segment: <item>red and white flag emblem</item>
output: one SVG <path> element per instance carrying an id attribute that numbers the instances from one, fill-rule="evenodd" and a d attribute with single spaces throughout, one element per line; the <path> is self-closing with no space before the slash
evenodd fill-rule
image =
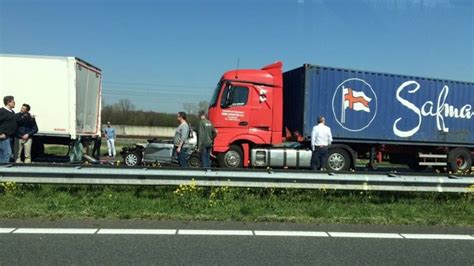
<path id="1" fill-rule="evenodd" d="M 370 108 L 369 104 L 372 100 L 372 98 L 368 97 L 364 92 L 360 91 L 356 91 L 350 88 L 345 88 L 343 85 L 342 96 L 342 107 L 341 122 L 345 124 L 345 110 L 349 108 L 355 111 L 362 111 L 371 113 L 370 112 Z"/>
<path id="2" fill-rule="evenodd" d="M 370 109 L 369 104 L 372 100 L 370 97 L 366 96 L 364 92 L 355 91 L 350 88 L 345 88 L 343 89 L 344 99 L 344 109 L 348 109 L 346 108 L 352 109 L 356 111 L 361 111 L 370 112 Z"/>

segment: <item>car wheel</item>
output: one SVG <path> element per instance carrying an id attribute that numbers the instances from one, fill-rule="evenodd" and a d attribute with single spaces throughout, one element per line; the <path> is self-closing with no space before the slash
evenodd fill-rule
<path id="1" fill-rule="evenodd" d="M 201 160 L 198 152 L 194 152 L 190 157 L 188 161 L 188 167 L 193 168 L 197 168 L 201 167 Z"/>
<path id="2" fill-rule="evenodd" d="M 136 166 L 141 164 L 141 155 L 137 152 L 130 152 L 125 155 L 124 160 L 125 165 L 130 166 Z"/>

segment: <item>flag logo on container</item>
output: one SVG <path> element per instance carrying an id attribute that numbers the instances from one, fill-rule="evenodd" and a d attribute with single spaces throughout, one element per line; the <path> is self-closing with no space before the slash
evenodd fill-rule
<path id="1" fill-rule="evenodd" d="M 371 98 L 366 95 L 363 91 L 356 91 L 350 88 L 346 88 L 342 85 L 343 91 L 343 95 L 342 99 L 343 103 L 343 109 L 341 116 L 341 123 L 345 123 L 345 110 L 349 108 L 350 109 L 356 111 L 361 111 L 370 112 L 370 108 L 369 104 L 372 100 Z"/>
<path id="2" fill-rule="evenodd" d="M 335 90 L 332 103 L 334 116 L 339 125 L 345 129 L 352 132 L 362 131 L 370 125 L 376 116 L 377 108 L 377 101 L 375 93 L 373 90 L 371 85 L 362 79 L 352 78 L 353 79 L 348 79 L 341 83 Z"/>

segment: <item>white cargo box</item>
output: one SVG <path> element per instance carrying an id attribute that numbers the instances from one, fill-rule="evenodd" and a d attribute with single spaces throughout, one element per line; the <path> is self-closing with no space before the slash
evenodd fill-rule
<path id="1" fill-rule="evenodd" d="M 15 112 L 19 112 L 22 104 L 27 102 L 31 107 L 31 112 L 36 118 L 39 130 L 38 135 L 64 137 L 75 139 L 79 136 L 88 136 L 100 134 L 101 119 L 100 115 L 101 103 L 101 70 L 75 57 L 60 57 L 38 56 L 12 55 L 0 54 L 0 95 L 3 102 L 3 96 L 10 95 L 15 97 L 16 104 Z"/>

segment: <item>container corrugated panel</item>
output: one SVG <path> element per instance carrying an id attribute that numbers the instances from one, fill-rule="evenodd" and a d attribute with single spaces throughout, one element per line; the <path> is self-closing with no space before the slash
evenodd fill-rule
<path id="1" fill-rule="evenodd" d="M 284 125 L 292 131 L 302 132 L 308 138 L 320 114 L 326 117 L 327 124 L 332 130 L 335 141 L 356 142 L 391 143 L 410 143 L 414 144 L 474 146 L 474 83 L 434 79 L 382 73 L 306 65 L 285 73 L 284 74 Z"/>
<path id="2" fill-rule="evenodd" d="M 283 123 L 285 127 L 289 129 L 293 132 L 297 131 L 302 134 L 303 132 L 304 117 L 303 115 L 305 111 L 304 109 L 305 107 L 303 103 L 305 90 L 305 68 L 301 67 L 284 73 L 283 86 Z"/>

